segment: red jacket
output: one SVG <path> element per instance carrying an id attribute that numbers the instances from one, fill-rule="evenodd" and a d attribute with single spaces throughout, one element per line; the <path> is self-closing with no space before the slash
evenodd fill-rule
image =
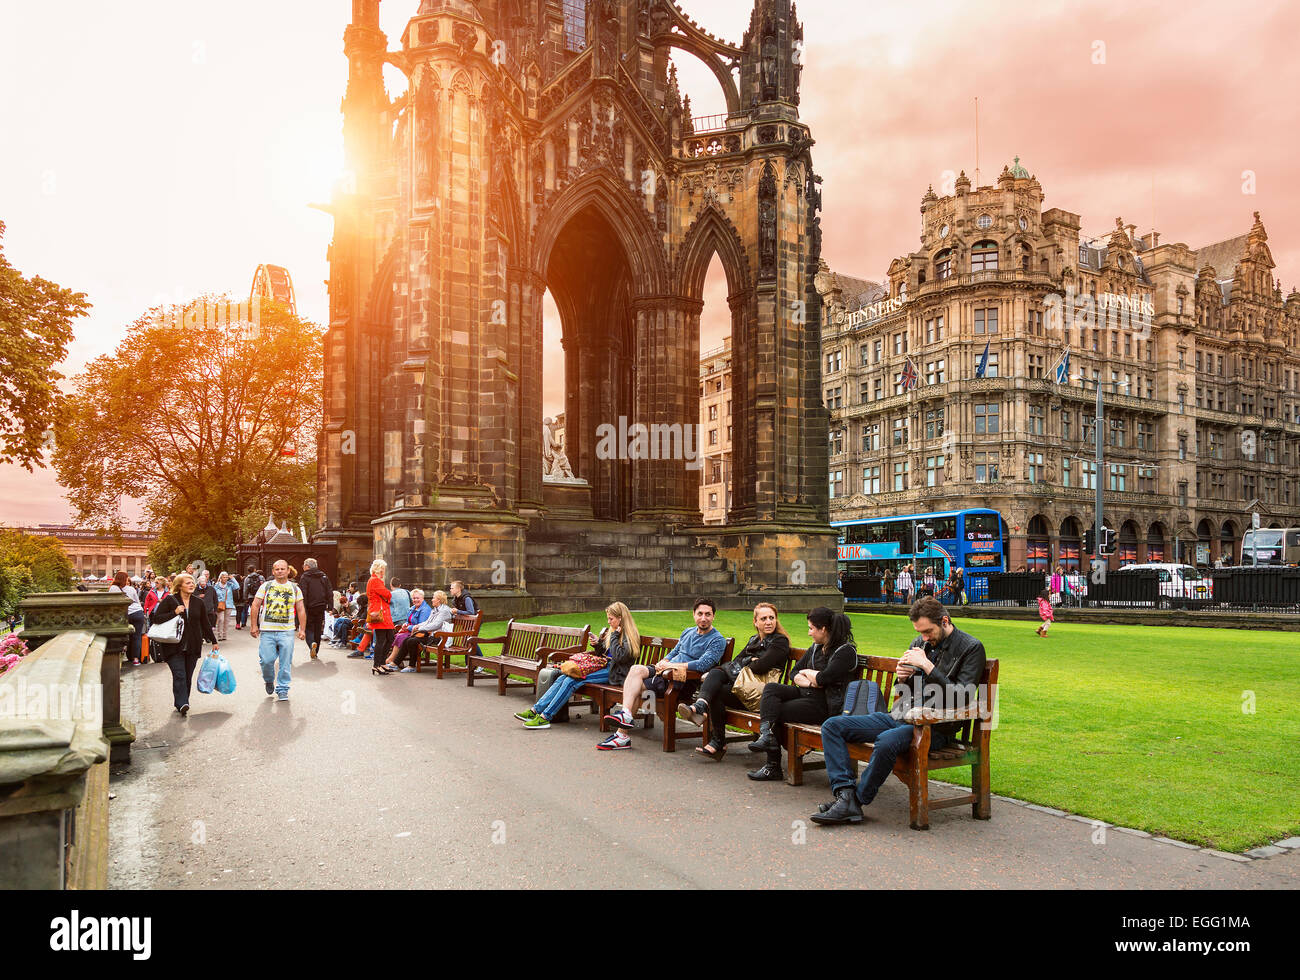
<path id="1" fill-rule="evenodd" d="M 1038 602 L 1040 617 L 1043 621 L 1054 621 L 1054 613 L 1050 601 L 1039 597 Z"/>
<path id="2" fill-rule="evenodd" d="M 373 629 L 393 629 L 394 625 L 392 621 L 390 608 L 391 592 L 385 585 L 382 579 L 376 575 L 372 575 L 367 584 L 367 598 L 368 602 L 367 615 L 369 621 L 370 614 L 376 611 L 382 612 L 383 618 L 381 622 L 368 622 Z"/>

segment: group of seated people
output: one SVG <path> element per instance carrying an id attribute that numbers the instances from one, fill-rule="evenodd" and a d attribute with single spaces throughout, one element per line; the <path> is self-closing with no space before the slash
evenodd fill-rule
<path id="1" fill-rule="evenodd" d="M 387 654 L 375 668 L 376 673 L 412 673 L 421 646 L 434 642 L 438 633 L 450 633 L 454 630 L 453 619 L 460 602 L 474 610 L 473 600 L 460 581 L 453 582 L 451 586 L 455 599 L 446 591 L 438 590 L 427 596 L 422 589 L 406 590 L 394 579 L 390 592 L 390 614 L 397 630 Z M 367 592 L 352 581 L 346 593 L 335 593 L 334 618 L 329 626 L 331 646 L 350 649 L 349 658 L 369 659 L 374 655 L 368 653 Z"/>
<path id="2" fill-rule="evenodd" d="M 792 667 L 788 683 L 779 683 L 791 654 L 791 640 L 773 603 L 761 602 L 753 610 L 754 634 L 730 662 L 721 663 L 727 640 L 713 625 L 717 605 L 709 599 L 698 599 L 693 610 L 695 625 L 684 630 L 670 654 L 651 666 L 637 664 L 641 636 L 628 606 L 617 601 L 606 608 L 607 625 L 575 671 L 557 676 L 532 707 L 514 715 L 529 729 L 547 729 L 583 683 L 622 685 L 622 700 L 604 718 L 617 729 L 596 746 L 603 751 L 631 749 L 635 714 L 646 690 L 662 697 L 672 685 L 679 691 L 679 716 L 698 725 L 709 719 L 710 740 L 695 750 L 709 760 L 720 761 L 726 753 L 726 711 L 730 708 L 759 713 L 759 736 L 747 749 L 765 756 L 764 764 L 747 774 L 754 781 L 782 781 L 783 725 L 793 723 L 820 725 L 826 763 L 834 798 L 810 818 L 827 825 L 862 822 L 862 807 L 870 803 L 912 741 L 913 726 L 902 721 L 908 707 L 940 701 L 948 707 L 965 706 L 984 672 L 986 657 L 981 641 L 954 627 L 943 605 L 934 597 L 922 597 L 908 611 L 917 637 L 899 660 L 894 689 L 897 695 L 893 710 L 872 701 L 868 684 L 854 680 L 859 659 L 849 617 L 825 607 L 816 607 L 806 615 L 811 645 Z M 850 742 L 874 742 L 871 760 L 859 781 L 847 748 Z M 931 726 L 931 748 L 942 749 L 961 725 L 957 722 Z M 688 678 L 688 671 L 703 675 L 699 680 Z"/>

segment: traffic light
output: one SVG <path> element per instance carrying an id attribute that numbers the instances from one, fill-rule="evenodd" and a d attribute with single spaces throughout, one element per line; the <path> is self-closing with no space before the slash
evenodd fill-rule
<path id="1" fill-rule="evenodd" d="M 1116 544 L 1117 536 L 1117 532 L 1112 529 L 1103 527 L 1102 532 L 1101 554 L 1106 555 L 1111 555 L 1115 554 L 1117 549 Z"/>
<path id="2" fill-rule="evenodd" d="M 1084 554 L 1089 555 L 1095 554 L 1095 548 L 1096 540 L 1095 531 L 1092 527 L 1085 530 L 1083 540 L 1083 548 Z"/>

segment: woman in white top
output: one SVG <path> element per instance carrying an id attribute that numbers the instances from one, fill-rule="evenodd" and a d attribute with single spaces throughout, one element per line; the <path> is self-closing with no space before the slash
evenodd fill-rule
<path id="1" fill-rule="evenodd" d="M 142 642 L 145 626 L 145 617 L 142 604 L 137 591 L 130 583 L 127 573 L 119 570 L 115 575 L 109 593 L 115 592 L 124 593 L 128 597 L 127 620 L 134 629 L 128 641 L 127 660 L 134 665 L 140 665 Z"/>

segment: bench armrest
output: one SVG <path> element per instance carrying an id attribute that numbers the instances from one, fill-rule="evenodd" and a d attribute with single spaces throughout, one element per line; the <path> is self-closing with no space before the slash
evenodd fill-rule
<path id="1" fill-rule="evenodd" d="M 986 712 L 982 712 L 979 706 L 972 706 L 959 710 L 952 709 L 938 710 L 923 706 L 909 709 L 904 716 L 903 723 L 917 726 L 938 724 L 980 719 Z"/>
<path id="2" fill-rule="evenodd" d="M 469 631 L 458 631 L 456 632 L 439 632 L 425 635 L 415 634 L 421 641 L 422 646 L 428 648 L 445 646 L 450 641 L 462 638 L 476 638 L 476 633 Z"/>

